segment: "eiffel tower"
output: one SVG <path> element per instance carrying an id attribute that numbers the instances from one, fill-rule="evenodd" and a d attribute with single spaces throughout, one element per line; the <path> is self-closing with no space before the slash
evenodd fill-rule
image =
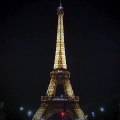
<path id="1" fill-rule="evenodd" d="M 57 10 L 58 20 L 57 35 L 56 50 L 55 55 L 54 66 L 53 70 L 50 74 L 51 79 L 49 84 L 48 89 L 46 93 L 46 96 L 41 96 L 41 104 L 39 108 L 34 116 L 32 120 L 59 120 L 59 118 L 51 118 L 51 116 L 53 116 L 58 113 L 58 117 L 61 117 L 62 120 L 66 119 L 64 120 L 86 120 L 86 118 L 83 112 L 80 107 L 79 102 L 79 96 L 75 96 L 70 82 L 70 73 L 67 69 L 66 58 L 65 53 L 64 34 L 63 20 L 64 12 L 61 2 L 60 1 L 60 5 Z M 57 96 L 56 95 L 56 91 L 58 86 L 63 86 L 64 94 L 65 95 Z M 60 116 L 59 115 L 60 112 Z"/>

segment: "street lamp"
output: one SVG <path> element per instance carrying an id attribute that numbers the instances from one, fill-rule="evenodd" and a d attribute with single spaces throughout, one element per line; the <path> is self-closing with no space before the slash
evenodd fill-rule
<path id="1" fill-rule="evenodd" d="M 104 112 L 104 108 L 102 107 L 100 107 L 100 111 L 103 112 Z"/>
<path id="2" fill-rule="evenodd" d="M 21 106 L 19 109 L 21 111 L 25 110 L 23 109 L 25 108 Z"/>
<path id="3" fill-rule="evenodd" d="M 95 116 L 95 112 L 93 112 L 91 113 L 94 118 Z"/>
<path id="4" fill-rule="evenodd" d="M 32 114 L 32 111 L 29 110 L 27 113 L 27 115 L 29 118 Z"/>

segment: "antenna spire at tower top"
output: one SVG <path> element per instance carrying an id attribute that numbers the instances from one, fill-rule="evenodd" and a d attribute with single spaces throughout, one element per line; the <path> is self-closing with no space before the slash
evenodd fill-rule
<path id="1" fill-rule="evenodd" d="M 62 3 L 61 0 L 60 1 L 60 7 L 62 7 Z"/>
<path id="2" fill-rule="evenodd" d="M 60 1 L 60 7 L 59 5 L 58 9 L 63 9 L 61 0 Z"/>

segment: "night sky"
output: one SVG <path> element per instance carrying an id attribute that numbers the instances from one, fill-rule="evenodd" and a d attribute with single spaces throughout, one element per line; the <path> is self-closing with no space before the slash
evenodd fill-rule
<path id="1" fill-rule="evenodd" d="M 0 55 L 0 101 L 4 101 L 7 114 L 12 120 L 18 120 L 17 115 L 19 112 L 19 107 L 24 106 L 26 110 L 32 110 L 34 114 L 40 105 L 40 96 L 45 95 L 50 79 L 50 73 L 53 69 L 56 42 L 57 22 L 57 15 L 56 11 L 59 4 L 59 0 L 31 0 L 27 1 L 17 0 L 15 1 L 11 0 L 9 1 L 2 1 L 0 4 L 0 46 L 1 50 Z M 92 111 L 96 111 L 100 106 L 104 106 L 106 108 L 106 112 L 111 113 L 115 106 L 117 106 L 120 99 L 120 77 L 119 73 L 120 61 L 120 21 L 119 4 L 117 0 L 113 2 L 102 0 L 62 0 L 63 5 L 65 13 L 64 19 L 65 39 L 66 53 L 68 69 L 71 73 L 71 82 L 75 95 L 80 95 L 80 105 L 87 115 Z M 117 120 L 116 118 L 111 120 Z"/>

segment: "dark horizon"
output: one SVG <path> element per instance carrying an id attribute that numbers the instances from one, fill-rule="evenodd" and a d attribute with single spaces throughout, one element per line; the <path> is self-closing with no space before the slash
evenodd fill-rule
<path id="1" fill-rule="evenodd" d="M 117 1 L 110 2 L 101 0 L 96 1 L 94 0 L 86 1 L 88 0 L 74 1 L 70 0 L 69 1 L 62 0 L 62 4 L 64 8 L 65 15 L 64 16 L 65 43 L 66 55 L 68 70 L 71 74 L 71 82 L 75 95 L 80 97 L 80 105 L 83 110 L 86 114 L 90 115 L 92 111 L 96 111 L 96 116 L 100 116 L 102 115 L 99 111 L 99 107 L 103 106 L 105 109 L 104 115 L 106 120 L 116 118 L 113 120 L 117 120 L 117 116 L 119 107 L 118 107 L 120 100 L 120 77 L 119 73 L 120 57 L 120 24 L 119 5 Z M 16 1 L 13 0 L 9 1 L 2 1 L 0 5 L 1 11 L 1 22 L 0 26 L 1 34 L 0 39 L 1 55 L 0 61 L 1 65 L 0 86 L 0 101 L 5 101 L 6 114 L 8 117 L 8 119 L 14 120 L 23 119 L 16 116 L 23 116 L 19 110 L 19 106 L 25 106 L 26 111 L 30 109 L 34 114 L 40 105 L 40 96 L 44 96 L 47 90 L 49 84 L 50 78 L 49 74 L 53 69 L 55 50 L 56 43 L 57 17 L 57 8 L 59 5 L 59 0 L 53 0 L 49 1 L 39 0 L 22 1 L 18 0 Z"/>

